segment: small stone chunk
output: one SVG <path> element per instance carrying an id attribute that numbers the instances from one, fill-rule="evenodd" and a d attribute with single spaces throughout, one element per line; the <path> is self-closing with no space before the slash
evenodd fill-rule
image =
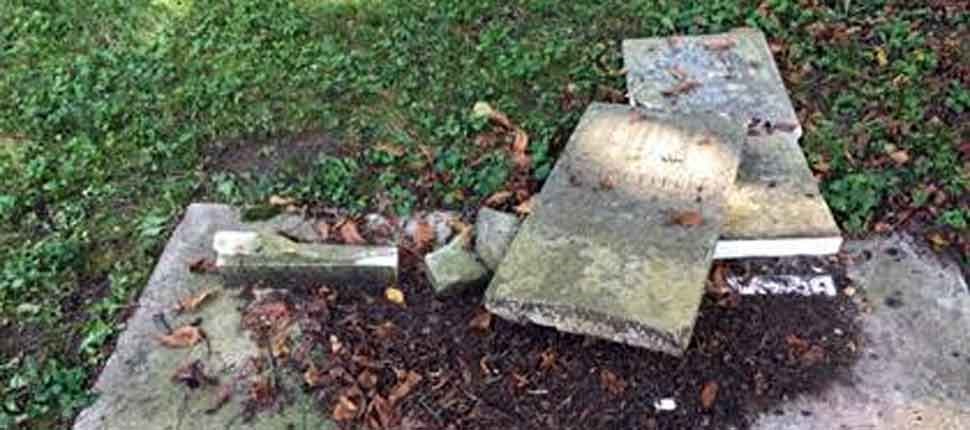
<path id="1" fill-rule="evenodd" d="M 308 281 L 358 284 L 381 289 L 386 285 L 396 283 L 398 268 L 398 252 L 396 247 L 335 245 L 297 243 L 275 234 L 237 231 L 219 231 L 214 235 L 213 246 L 217 254 L 216 266 L 230 286 L 244 283 L 263 282 L 270 286 L 291 284 L 295 281 Z"/>
<path id="2" fill-rule="evenodd" d="M 476 229 L 475 250 L 479 257 L 489 270 L 495 271 L 504 257 L 518 230 L 520 221 L 517 216 L 488 208 L 483 208 L 479 211 L 476 223 Z"/>
<path id="3" fill-rule="evenodd" d="M 425 256 L 425 262 L 427 266 L 428 277 L 437 295 L 441 295 L 457 293 L 465 289 L 483 285 L 487 281 L 489 274 L 488 270 L 469 249 L 470 241 L 470 231 L 466 230 L 458 235 L 444 247 Z"/>

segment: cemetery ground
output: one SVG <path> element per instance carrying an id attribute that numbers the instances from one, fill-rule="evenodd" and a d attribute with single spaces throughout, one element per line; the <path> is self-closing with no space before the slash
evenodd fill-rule
<path id="1" fill-rule="evenodd" d="M 863 1 L 822 4 L 813 1 L 599 2 L 408 2 L 238 1 L 234 2 L 138 1 L 47 2 L 41 5 L 0 0 L 0 279 L 0 427 L 65 428 L 91 399 L 89 387 L 110 353 L 164 244 L 189 202 L 211 200 L 246 206 L 253 217 L 292 207 L 319 215 L 333 208 L 402 214 L 425 208 L 450 207 L 472 213 L 487 199 L 508 210 L 520 209 L 541 184 L 584 109 L 591 101 L 625 102 L 620 42 L 623 38 L 721 32 L 744 24 L 765 30 L 806 133 L 800 143 L 844 232 L 856 237 L 899 231 L 910 233 L 967 267 L 970 250 L 970 177 L 970 51 L 970 14 L 964 1 Z M 496 319 L 486 331 L 447 339 L 451 347 L 507 354 L 527 362 L 546 350 L 522 351 L 516 341 L 548 346 L 583 344 L 582 338 L 531 328 L 495 344 L 486 341 L 506 324 Z M 632 369 L 628 348 L 594 342 L 589 354 L 618 369 L 584 376 L 611 396 L 646 396 L 623 372 L 664 372 L 663 359 L 656 369 Z M 714 325 L 731 334 L 762 330 L 706 298 L 699 327 Z M 470 297 L 448 300 L 444 312 L 466 329 L 477 308 Z M 476 102 L 487 101 L 522 133 L 511 133 L 471 113 Z M 768 340 L 777 350 L 744 349 L 743 354 L 787 354 L 785 338 Z M 795 373 L 778 390 L 812 389 L 811 383 Z M 408 298 L 416 311 L 433 304 L 420 288 Z M 698 388 L 729 375 L 707 375 L 690 383 Z M 391 310 L 378 303 L 364 312 L 371 319 Z M 718 393 L 721 402 L 743 402 L 738 392 Z M 344 307 L 367 306 L 341 295 Z M 432 335 L 415 342 L 442 342 Z"/>

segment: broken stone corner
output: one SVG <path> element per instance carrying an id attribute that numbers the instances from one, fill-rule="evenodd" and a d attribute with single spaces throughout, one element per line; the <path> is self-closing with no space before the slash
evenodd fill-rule
<path id="1" fill-rule="evenodd" d="M 455 294 L 470 288 L 480 287 L 486 283 L 490 272 L 487 268 L 470 249 L 472 237 L 470 229 L 466 229 L 458 234 L 445 246 L 425 256 L 424 260 L 426 265 L 428 278 L 436 294 L 441 295 Z"/>

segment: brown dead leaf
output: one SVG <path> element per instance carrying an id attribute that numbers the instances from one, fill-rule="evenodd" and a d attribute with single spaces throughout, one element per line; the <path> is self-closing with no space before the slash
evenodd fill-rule
<path id="1" fill-rule="evenodd" d="M 339 233 L 343 242 L 347 244 L 358 245 L 366 244 L 366 240 L 360 234 L 357 224 L 354 220 L 348 218 L 341 223 L 339 229 Z"/>
<path id="2" fill-rule="evenodd" d="M 325 373 L 319 370 L 315 365 L 311 363 L 311 364 L 303 374 L 304 382 L 311 388 L 319 386 L 324 382 L 325 378 Z"/>
<path id="3" fill-rule="evenodd" d="M 178 313 L 195 311 L 199 306 L 209 298 L 214 296 L 216 294 L 216 290 L 211 289 L 207 289 L 190 296 L 182 298 L 175 307 L 175 312 Z"/>
<path id="4" fill-rule="evenodd" d="M 469 327 L 473 329 L 484 331 L 488 330 L 491 324 L 492 320 L 492 314 L 484 309 L 479 309 L 476 315 L 471 319 L 469 323 Z"/>
<path id="5" fill-rule="evenodd" d="M 271 343 L 271 352 L 274 357 L 278 359 L 284 359 L 290 355 L 290 339 L 287 333 L 284 332 L 278 335 L 274 336 Z"/>
<path id="6" fill-rule="evenodd" d="M 935 232 L 927 235 L 927 240 L 932 244 L 937 247 L 941 248 L 949 246 L 951 242 L 945 238 L 943 234 L 939 232 Z"/>
<path id="7" fill-rule="evenodd" d="M 273 399 L 275 391 L 275 387 L 272 380 L 267 376 L 260 376 L 251 382 L 248 389 L 249 400 L 253 403 L 259 405 L 265 405 L 271 402 Z"/>
<path id="8" fill-rule="evenodd" d="M 785 342 L 788 348 L 789 357 L 799 361 L 805 365 L 811 366 L 820 362 L 825 359 L 825 352 L 820 345 L 814 345 L 803 339 L 793 334 L 791 334 L 785 337 Z"/>
<path id="9" fill-rule="evenodd" d="M 396 144 L 388 142 L 379 142 L 374 148 L 396 157 L 403 156 L 406 152 L 405 148 L 401 145 Z"/>
<path id="10" fill-rule="evenodd" d="M 415 224 L 413 236 L 413 240 L 415 247 L 418 251 L 424 251 L 430 249 L 437 237 L 434 227 L 425 219 L 422 219 Z"/>
<path id="11" fill-rule="evenodd" d="M 514 154 L 520 155 L 524 155 L 527 151 L 529 140 L 528 134 L 520 128 L 515 128 L 515 138 L 511 149 Z"/>
<path id="12" fill-rule="evenodd" d="M 530 197 L 529 199 L 524 201 L 512 209 L 519 215 L 526 215 L 530 214 L 533 208 L 534 197 Z"/>
<path id="13" fill-rule="evenodd" d="M 660 91 L 663 96 L 671 97 L 687 93 L 700 86 L 700 82 L 693 80 L 685 80 L 672 87 L 666 90 Z"/>
<path id="14" fill-rule="evenodd" d="M 193 261 L 189 266 L 189 271 L 192 273 L 208 273 L 216 271 L 216 266 L 214 261 L 210 259 L 206 258 L 200 258 Z"/>
<path id="15" fill-rule="evenodd" d="M 399 417 L 396 410 L 387 399 L 379 395 L 374 395 L 371 399 L 365 414 L 367 426 L 371 429 L 376 430 L 389 430 L 396 427 Z"/>
<path id="16" fill-rule="evenodd" d="M 540 354 L 540 358 L 538 367 L 542 370 L 548 370 L 554 367 L 556 363 L 557 357 L 557 353 L 552 349 L 550 348 L 545 350 Z"/>
<path id="17" fill-rule="evenodd" d="M 721 51 L 729 49 L 735 46 L 736 44 L 735 40 L 731 38 L 721 36 L 723 37 L 714 37 L 707 40 L 703 43 L 705 48 L 709 50 L 716 51 Z"/>
<path id="18" fill-rule="evenodd" d="M 701 399 L 701 404 L 704 409 L 710 409 L 713 405 L 716 399 L 718 393 L 719 387 L 718 383 L 715 381 L 710 381 L 705 383 L 701 391 L 700 397 Z"/>
<path id="19" fill-rule="evenodd" d="M 473 111 L 474 115 L 488 119 L 492 122 L 508 129 L 513 129 L 514 127 L 510 120 L 505 114 L 493 108 L 490 104 L 481 101 L 474 104 Z"/>
<path id="20" fill-rule="evenodd" d="M 907 150 L 897 150 L 889 153 L 889 156 L 896 164 L 901 165 L 906 163 L 910 160 L 910 156 Z"/>
<path id="21" fill-rule="evenodd" d="M 332 416 L 335 421 L 348 421 L 356 418 L 360 410 L 359 406 L 346 396 L 340 396 L 337 403 L 334 408 Z"/>
<path id="22" fill-rule="evenodd" d="M 198 327 L 191 325 L 187 325 L 178 328 L 171 333 L 166 335 L 160 336 L 159 340 L 162 345 L 169 348 L 184 348 L 191 347 L 197 344 L 205 338 L 204 332 Z"/>
<path id="23" fill-rule="evenodd" d="M 710 280 L 708 284 L 707 293 L 715 297 L 720 297 L 730 292 L 730 289 L 727 284 L 727 266 L 723 263 L 716 263 L 711 273 Z"/>
<path id="24" fill-rule="evenodd" d="M 389 301 L 397 305 L 402 306 L 406 306 L 404 293 L 400 289 L 392 287 L 385 289 L 385 298 Z"/>
<path id="25" fill-rule="evenodd" d="M 330 239 L 331 232 L 331 228 L 330 224 L 324 221 L 320 221 L 315 224 L 315 229 L 320 240 L 324 242 Z"/>
<path id="26" fill-rule="evenodd" d="M 687 227 L 697 226 L 703 224 L 703 218 L 700 212 L 695 210 L 678 211 L 672 215 L 670 220 L 671 224 Z"/>
<path id="27" fill-rule="evenodd" d="M 398 331 L 398 327 L 394 323 L 389 321 L 385 321 L 385 322 L 379 325 L 371 327 L 373 331 L 375 337 L 379 339 L 387 339 L 395 335 Z"/>
<path id="28" fill-rule="evenodd" d="M 602 386 L 609 392 L 614 395 L 621 395 L 624 391 L 627 384 L 615 374 L 611 371 L 607 369 L 602 369 L 600 373 L 600 381 Z"/>
<path id="29" fill-rule="evenodd" d="M 343 349 L 343 344 L 340 340 L 336 335 L 330 335 L 329 340 L 330 345 L 331 349 L 331 353 L 336 354 L 340 353 Z"/>
<path id="30" fill-rule="evenodd" d="M 378 380 L 378 376 L 374 373 L 369 370 L 363 370 L 357 377 L 357 381 L 363 389 L 367 389 L 374 388 L 377 384 Z"/>
<path id="31" fill-rule="evenodd" d="M 483 205 L 493 207 L 499 206 L 503 204 L 509 200 L 514 194 L 512 191 L 504 190 L 495 193 L 487 198 L 483 201 Z"/>
<path id="32" fill-rule="evenodd" d="M 392 406 L 397 404 L 401 400 L 407 396 L 423 379 L 421 375 L 413 371 L 407 371 L 401 379 L 399 376 L 399 383 L 393 388 L 388 396 L 388 400 Z"/>

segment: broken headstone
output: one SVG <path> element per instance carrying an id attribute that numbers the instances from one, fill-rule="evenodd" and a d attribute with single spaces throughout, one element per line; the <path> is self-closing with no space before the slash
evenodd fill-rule
<path id="1" fill-rule="evenodd" d="M 754 29 L 739 29 L 728 33 L 700 36 L 624 40 L 623 46 L 624 61 L 628 70 L 627 83 L 634 104 L 648 109 L 672 112 L 724 112 L 748 128 L 748 139 L 738 177 L 728 204 L 728 215 L 714 258 L 733 258 L 763 256 L 817 255 L 837 253 L 842 241 L 841 234 L 820 192 L 798 143 L 802 128 L 792 106 L 764 35 Z"/>
<path id="2" fill-rule="evenodd" d="M 217 254 L 216 266 L 229 285 L 262 282 L 269 286 L 290 284 L 296 280 L 306 280 L 322 282 L 349 283 L 383 289 L 386 285 L 396 283 L 397 278 L 398 258 L 397 247 L 311 244 L 295 242 L 276 234 L 247 231 L 220 231 L 214 235 L 213 246 Z"/>
<path id="3" fill-rule="evenodd" d="M 426 255 L 425 260 L 429 280 L 436 294 L 442 295 L 457 293 L 465 289 L 483 285 L 487 280 L 488 270 L 479 260 L 475 254 L 469 250 L 471 239 L 469 229 L 457 234 L 450 243 L 438 250 Z"/>
<path id="4" fill-rule="evenodd" d="M 487 309 L 507 319 L 556 327 L 563 331 L 586 334 L 679 355 L 688 345 L 718 236 L 725 219 L 726 198 L 736 175 L 744 139 L 744 128 L 716 114 L 683 114 L 645 113 L 629 106 L 597 104 L 589 106 L 537 199 L 532 214 L 523 224 L 485 295 Z"/>
<path id="5" fill-rule="evenodd" d="M 475 250 L 479 257 L 489 270 L 495 270 L 504 257 L 519 228 L 520 222 L 517 216 L 488 208 L 483 208 L 479 211 L 475 227 Z"/>

